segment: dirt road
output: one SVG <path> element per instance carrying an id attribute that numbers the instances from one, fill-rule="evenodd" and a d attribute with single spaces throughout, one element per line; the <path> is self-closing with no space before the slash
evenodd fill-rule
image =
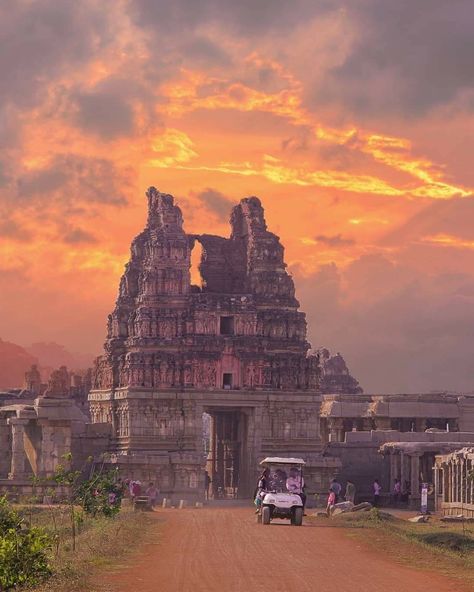
<path id="1" fill-rule="evenodd" d="M 118 592 L 324 592 L 331 589 L 340 592 L 461 592 L 463 586 L 440 575 L 420 571 L 404 567 L 367 549 L 348 537 L 342 529 L 306 526 L 292 527 L 285 523 L 262 526 L 256 524 L 251 508 L 208 508 L 196 510 L 164 510 L 155 513 L 151 519 L 157 520 L 156 542 L 145 545 L 139 556 L 134 556 L 127 566 L 108 574 L 105 579 L 106 588 Z"/>

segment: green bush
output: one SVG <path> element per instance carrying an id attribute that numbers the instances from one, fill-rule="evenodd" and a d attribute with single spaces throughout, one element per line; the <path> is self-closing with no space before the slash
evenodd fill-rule
<path id="1" fill-rule="evenodd" d="M 22 530 L 10 529 L 0 537 L 0 590 L 8 590 L 21 585 L 35 585 L 51 574 L 47 553 L 51 545 L 49 537 L 41 529 L 33 528 L 28 530 Z"/>
<path id="2" fill-rule="evenodd" d="M 42 528 L 26 528 L 25 524 L 21 515 L 10 507 L 5 497 L 0 500 L 0 590 L 8 590 L 21 585 L 35 585 L 51 574 L 48 557 L 48 552 L 51 547 L 51 539 Z"/>

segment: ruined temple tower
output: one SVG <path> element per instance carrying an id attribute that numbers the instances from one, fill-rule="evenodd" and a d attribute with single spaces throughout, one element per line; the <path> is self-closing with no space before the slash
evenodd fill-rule
<path id="1" fill-rule="evenodd" d="M 308 355 L 310 346 L 306 339 L 305 314 L 299 311 L 293 282 L 286 270 L 283 247 L 277 236 L 267 230 L 262 205 L 257 197 L 244 198 L 231 212 L 231 238 L 208 235 L 189 235 L 184 232 L 182 214 L 171 195 L 161 193 L 152 187 L 147 191 L 148 219 L 146 227 L 132 242 L 130 260 L 122 277 L 116 307 L 110 316 L 104 354 L 96 361 L 93 388 L 89 396 L 92 422 L 110 422 L 113 427 L 112 459 L 121 467 L 123 476 L 156 481 L 164 493 L 199 499 L 203 495 L 205 467 L 209 470 L 215 495 L 247 497 L 253 489 L 259 460 L 268 455 L 304 456 L 308 462 L 307 481 L 311 479 L 314 489 L 324 488 L 337 460 L 322 457 L 319 429 L 318 357 Z M 197 240 L 202 245 L 201 286 L 192 286 L 190 278 L 191 252 Z M 210 445 L 203 437 L 203 423 L 210 422 Z"/>

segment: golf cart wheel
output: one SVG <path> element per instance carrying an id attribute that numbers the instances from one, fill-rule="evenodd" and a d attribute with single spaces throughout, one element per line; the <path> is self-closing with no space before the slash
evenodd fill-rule
<path id="1" fill-rule="evenodd" d="M 262 523 L 266 525 L 270 524 L 270 520 L 271 516 L 270 507 L 266 506 L 262 508 Z"/>
<path id="2" fill-rule="evenodd" d="M 301 526 L 303 521 L 303 508 L 299 507 L 296 507 L 294 511 L 293 519 L 292 520 L 292 524 L 296 526 Z"/>

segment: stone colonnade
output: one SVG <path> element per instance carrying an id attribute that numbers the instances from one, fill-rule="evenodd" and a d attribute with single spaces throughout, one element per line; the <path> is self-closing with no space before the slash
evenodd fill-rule
<path id="1" fill-rule="evenodd" d="M 435 466 L 435 477 L 436 509 L 443 512 L 446 515 L 455 515 L 462 514 L 470 517 L 474 517 L 474 472 L 474 448 L 465 448 L 449 454 L 437 456 Z"/>
<path id="2" fill-rule="evenodd" d="M 390 487 L 392 492 L 394 488 L 395 480 L 399 479 L 401 484 L 402 492 L 409 493 L 409 500 L 415 500 L 420 498 L 420 459 L 423 453 L 417 452 L 409 452 L 393 450 L 390 453 Z"/>
<path id="3" fill-rule="evenodd" d="M 26 462 L 27 461 L 24 442 L 25 434 L 25 428 L 29 421 L 29 419 L 14 417 L 10 417 L 7 421 L 11 431 L 11 460 L 10 471 L 8 475 L 8 479 L 23 479 L 27 477 Z"/>
<path id="4" fill-rule="evenodd" d="M 2 464 L 2 470 L 0 474 L 0 479 L 23 481 L 27 480 L 33 475 L 40 477 L 51 476 L 59 463 L 63 462 L 63 456 L 71 451 L 72 443 L 71 427 L 67 425 L 57 425 L 53 422 L 29 417 L 21 417 L 21 411 L 19 415 L 14 415 L 4 418 L 4 428 L 9 430 L 10 453 Z"/>

